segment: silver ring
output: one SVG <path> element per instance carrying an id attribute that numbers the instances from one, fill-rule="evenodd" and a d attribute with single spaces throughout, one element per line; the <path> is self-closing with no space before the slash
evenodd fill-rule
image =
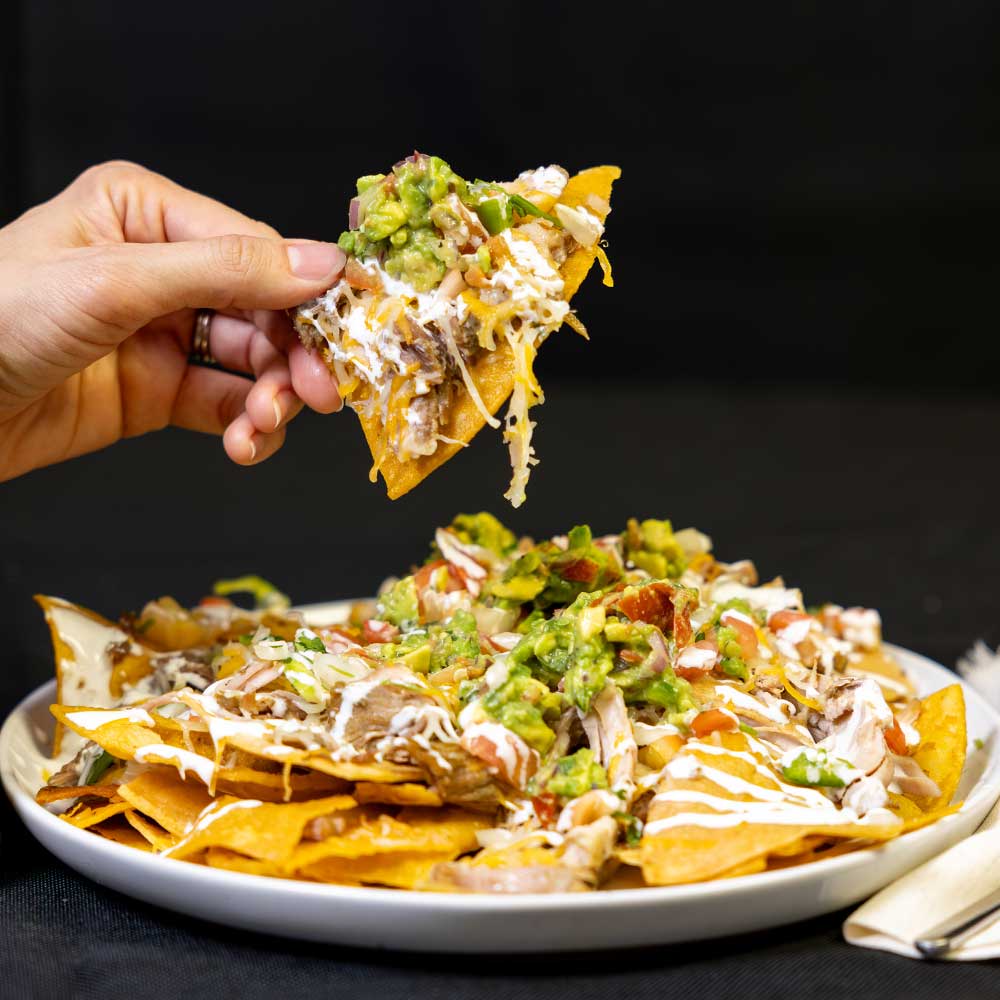
<path id="1" fill-rule="evenodd" d="M 199 309 L 196 314 L 194 329 L 189 356 L 189 360 L 203 365 L 216 366 L 218 363 L 211 352 L 210 341 L 210 327 L 215 311 L 210 309 Z"/>

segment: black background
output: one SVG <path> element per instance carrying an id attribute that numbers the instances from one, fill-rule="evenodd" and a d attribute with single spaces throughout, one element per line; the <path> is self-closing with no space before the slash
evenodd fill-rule
<path id="1" fill-rule="evenodd" d="M 145 4 L 6 0 L 0 32 L 0 223 L 59 189 L 88 164 L 114 157 L 135 159 L 299 237 L 337 238 L 355 175 L 383 169 L 414 147 L 442 154 L 461 174 L 503 177 L 551 160 L 572 168 L 612 161 L 624 167 L 608 231 L 617 287 L 590 280 L 575 302 L 593 335 L 589 345 L 565 331 L 546 344 L 538 368 L 548 394 L 536 440 L 541 459 L 520 512 L 505 507 L 506 454 L 489 431 L 412 494 L 392 504 L 366 480 L 368 456 L 353 416 L 298 418 L 280 455 L 254 470 L 231 466 L 216 440 L 172 430 L 0 485 L 0 714 L 52 671 L 45 631 L 29 597 L 38 590 L 80 600 L 111 616 L 164 592 L 191 603 L 219 576 L 261 571 L 301 602 L 370 593 L 384 576 L 423 556 L 434 527 L 459 510 L 492 509 L 519 530 L 544 535 L 587 520 L 599 531 L 617 530 L 629 515 L 669 517 L 712 533 L 722 558 L 755 557 L 765 576 L 782 573 L 810 598 L 880 606 L 889 638 L 951 664 L 977 636 L 1000 642 L 997 515 L 1000 346 L 994 334 L 1000 183 L 1000 18 L 993 4 L 612 4 L 598 17 L 580 4 Z M 86 929 L 128 915 L 146 968 L 162 970 L 161 940 L 239 963 L 270 946 L 252 938 L 247 953 L 222 932 L 197 927 L 177 938 L 177 921 L 51 876 L 52 863 L 17 833 L 7 951 L 31 983 L 36 928 L 52 929 L 67 897 L 62 961 L 96 964 L 86 983 L 105 989 Z M 836 919 L 808 927 L 799 952 L 788 932 L 730 945 L 743 994 L 802 995 L 816 983 L 836 997 L 842 969 L 860 992 L 904 985 L 903 962 L 835 948 Z M 710 946 L 639 960 L 629 990 L 658 996 L 668 979 L 688 996 L 719 992 Z M 518 988 L 557 994 L 561 980 L 546 968 Z M 939 969 L 925 984 L 972 985 L 974 972 Z M 482 978 L 466 963 L 461 993 L 505 989 Z M 307 951 L 277 944 L 270 957 L 302 968 Z M 411 967 L 405 962 L 379 973 L 386 988 Z M 922 980 L 906 973 L 910 997 Z"/>

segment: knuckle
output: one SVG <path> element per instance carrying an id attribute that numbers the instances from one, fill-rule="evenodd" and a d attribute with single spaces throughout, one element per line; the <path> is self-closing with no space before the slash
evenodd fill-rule
<path id="1" fill-rule="evenodd" d="M 126 160 L 110 160 L 92 166 L 83 171 L 78 177 L 75 183 L 84 186 L 95 186 L 137 177 L 148 173 L 147 169 L 140 165 Z"/>
<path id="2" fill-rule="evenodd" d="M 254 238 L 238 234 L 228 234 L 216 238 L 213 242 L 213 252 L 217 264 L 224 271 L 238 278 L 251 278 L 265 268 L 266 260 L 266 253 L 262 242 Z"/>

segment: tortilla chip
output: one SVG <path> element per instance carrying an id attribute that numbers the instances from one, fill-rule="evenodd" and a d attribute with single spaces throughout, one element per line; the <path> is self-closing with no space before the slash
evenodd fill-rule
<path id="1" fill-rule="evenodd" d="M 913 697 L 916 692 L 914 685 L 895 660 L 883 648 L 860 653 L 858 658 L 849 661 L 846 672 L 851 675 L 872 678 L 878 683 L 886 700 L 890 702 Z"/>
<path id="2" fill-rule="evenodd" d="M 96 806 L 90 806 L 80 803 L 58 817 L 79 829 L 86 829 L 105 820 L 123 813 L 129 808 L 128 803 L 123 801 L 116 801 Z"/>
<path id="3" fill-rule="evenodd" d="M 142 773 L 119 789 L 120 796 L 134 809 L 152 820 L 171 834 L 180 837 L 185 835 L 193 826 L 212 800 L 204 785 L 196 781 L 184 781 L 175 770 L 165 767 L 154 767 Z"/>
<path id="4" fill-rule="evenodd" d="M 920 714 L 914 726 L 922 738 L 912 756 L 928 777 L 938 785 L 941 794 L 935 798 L 915 799 L 916 804 L 926 812 L 948 805 L 956 793 L 964 765 L 967 748 L 967 738 L 964 697 L 960 685 L 955 684 L 938 691 L 922 700 Z"/>
<path id="5" fill-rule="evenodd" d="M 119 760 L 132 760 L 137 750 L 146 745 L 165 743 L 182 744 L 179 736 L 167 733 L 160 733 L 150 725 L 118 717 L 123 710 L 97 709 L 56 705 L 49 706 L 51 713 L 68 728 L 87 739 L 92 740 Z M 73 719 L 75 714 L 87 712 L 88 724 L 91 718 L 98 719 L 105 713 L 110 721 L 99 725 L 81 725 Z"/>
<path id="6" fill-rule="evenodd" d="M 353 794 L 359 803 L 379 803 L 395 805 L 426 806 L 433 807 L 443 805 L 443 799 L 434 790 L 418 784 L 406 783 L 391 785 L 366 782 L 360 782 L 354 787 Z"/>
<path id="7" fill-rule="evenodd" d="M 189 834 L 167 852 L 168 856 L 182 859 L 212 847 L 223 847 L 249 857 L 278 864 L 285 861 L 299 843 L 306 823 L 317 817 L 354 807 L 357 803 L 349 796 L 336 796 L 295 803 L 266 803 L 255 800 L 239 799 L 226 796 L 215 799 L 211 807 L 200 816 Z"/>
<path id="8" fill-rule="evenodd" d="M 111 799 L 117 796 L 119 786 L 108 784 L 72 786 L 45 786 L 36 793 L 36 802 L 41 805 L 46 805 L 54 802 L 85 797 Z"/>
<path id="9" fill-rule="evenodd" d="M 321 754 L 307 754 L 298 764 L 326 774 L 355 782 L 367 782 L 392 784 L 410 781 L 423 777 L 423 772 L 419 767 L 383 762 L 362 763 L 350 761 L 335 761 Z"/>
<path id="10" fill-rule="evenodd" d="M 345 833 L 329 837 L 321 841 L 301 844 L 289 857 L 285 865 L 287 871 L 301 870 L 326 858 L 354 859 L 367 856 L 400 852 L 449 854 L 453 857 L 477 847 L 476 832 L 491 825 L 491 819 L 454 808 L 440 809 L 413 809 L 403 809 L 397 817 L 369 812 L 363 814 L 355 825 Z"/>
<path id="11" fill-rule="evenodd" d="M 228 794 L 271 802 L 299 801 L 303 799 L 349 792 L 351 787 L 349 782 L 317 772 L 303 774 L 265 771 L 250 767 L 241 766 L 232 768 L 217 769 L 214 790 L 216 794 Z"/>
<path id="12" fill-rule="evenodd" d="M 176 842 L 177 838 L 143 815 L 133 809 L 129 809 L 124 814 L 125 820 L 143 839 L 148 846 L 158 851 L 163 851 L 173 846 Z"/>
<path id="13" fill-rule="evenodd" d="M 402 462 L 390 452 L 385 455 L 379 467 L 390 499 L 397 499 L 412 489 L 469 443 L 486 422 L 464 387 L 459 385 L 442 430 L 443 435 L 460 443 L 454 444 L 441 442 L 432 454 Z M 468 369 L 489 414 L 495 415 L 514 389 L 515 367 L 512 353 L 506 344 L 499 344 L 497 350 L 488 353 Z M 573 207 L 583 204 L 603 220 L 607 217 L 613 182 L 621 175 L 620 167 L 602 166 L 585 170 L 570 178 L 558 202 Z M 560 270 L 565 284 L 564 298 L 568 302 L 579 288 L 598 255 L 598 249 L 578 247 L 567 259 Z M 378 461 L 381 422 L 377 414 L 368 417 L 358 414 L 374 462 Z"/>
<path id="14" fill-rule="evenodd" d="M 118 626 L 96 613 L 58 597 L 35 595 L 35 600 L 42 609 L 52 642 L 56 671 L 56 699 L 58 703 L 82 703 L 97 707 L 111 706 L 114 702 L 109 687 L 113 667 L 107 655 L 108 645 L 126 638 L 125 634 Z M 53 738 L 52 756 L 57 756 L 61 752 L 65 729 L 58 717 Z"/>
<path id="15" fill-rule="evenodd" d="M 246 874 L 261 875 L 272 877 L 285 877 L 272 863 L 255 859 L 221 847 L 212 847 L 205 852 L 204 863 L 208 866 Z"/>
<path id="16" fill-rule="evenodd" d="M 863 837 L 867 839 L 890 839 L 905 831 L 902 823 L 879 826 L 859 824 L 836 824 L 825 826 L 820 823 L 780 824 L 738 822 L 715 828 L 691 823 L 668 828 L 643 837 L 639 848 L 644 877 L 650 884 L 667 885 L 694 882 L 763 870 L 769 859 L 793 856 L 805 850 L 818 837 L 844 839 Z M 690 741 L 684 750 L 715 770 L 770 792 L 778 791 L 778 777 L 770 780 L 748 760 L 728 754 L 713 753 L 707 748 L 699 754 L 698 741 Z M 668 770 L 658 790 L 662 792 L 677 790 L 738 802 L 754 801 L 762 796 L 734 792 L 703 774 L 692 778 L 676 778 Z M 680 815 L 703 813 L 719 815 L 711 804 L 696 800 L 658 800 L 654 798 L 650 808 L 647 830 L 658 821 Z M 720 736 L 725 749 L 747 753 L 750 749 L 743 733 L 727 733 Z"/>
<path id="17" fill-rule="evenodd" d="M 96 833 L 110 840 L 128 847 L 143 850 L 148 852 L 154 850 L 153 846 L 127 822 L 123 822 L 121 817 L 115 817 L 90 828 L 92 833 Z"/>
<path id="18" fill-rule="evenodd" d="M 426 881 L 436 863 L 450 861 L 455 855 L 451 853 L 440 854 L 413 852 L 400 852 L 386 855 L 380 854 L 371 856 L 348 859 L 329 857 L 300 869 L 298 876 L 324 882 L 342 884 L 371 884 L 403 889 L 414 889 Z"/>

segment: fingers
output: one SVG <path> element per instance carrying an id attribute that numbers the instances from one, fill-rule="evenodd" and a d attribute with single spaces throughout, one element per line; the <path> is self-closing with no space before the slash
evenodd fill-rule
<path id="1" fill-rule="evenodd" d="M 231 423 L 223 435 L 223 445 L 229 458 L 240 465 L 252 465 L 264 461 L 277 451 L 284 442 L 285 434 L 284 427 L 272 433 L 262 433 L 255 428 L 248 414 L 244 413 Z"/>
<path id="2" fill-rule="evenodd" d="M 185 370 L 170 416 L 171 423 L 182 428 L 221 436 L 226 428 L 244 412 L 246 399 L 252 386 L 251 382 L 236 375 L 202 367 L 188 366 Z"/>
<path id="3" fill-rule="evenodd" d="M 286 359 L 279 355 L 258 377 L 247 397 L 245 409 L 256 430 L 263 432 L 271 432 L 277 430 L 301 411 L 303 403 L 293 389 L 291 376 Z"/>
<path id="4" fill-rule="evenodd" d="M 325 414 L 338 412 L 343 405 L 336 382 L 322 359 L 317 352 L 307 351 L 301 343 L 296 342 L 289 349 L 288 362 L 293 388 L 300 399 L 313 410 Z"/>
<path id="5" fill-rule="evenodd" d="M 250 465 L 263 461 L 279 449 L 284 441 L 285 431 L 283 425 L 276 430 L 271 427 L 267 432 L 257 428 L 246 411 L 247 400 L 255 384 L 236 375 L 200 367 L 189 367 L 186 371 L 174 404 L 170 422 L 182 428 L 222 436 L 225 449 L 230 458 L 239 464 Z"/>
<path id="6" fill-rule="evenodd" d="M 277 231 L 216 200 L 188 189 L 163 176 L 137 164 L 126 161 L 112 161 L 89 168 L 68 187 L 63 197 L 79 203 L 85 215 L 92 216 L 95 208 L 108 207 L 117 220 L 119 233 L 105 233 L 109 239 L 135 243 L 176 242 L 210 238 L 228 233 L 236 233 L 267 238 L 279 238 Z"/>
<path id="7" fill-rule="evenodd" d="M 208 239 L 175 243 L 110 245 L 74 251 L 54 262 L 48 271 L 49 281 L 68 315 L 63 320 L 79 339 L 111 347 L 154 318 L 188 308 L 210 307 L 219 310 L 285 309 L 320 294 L 339 277 L 346 259 L 337 245 L 288 241 L 233 234 Z"/>

